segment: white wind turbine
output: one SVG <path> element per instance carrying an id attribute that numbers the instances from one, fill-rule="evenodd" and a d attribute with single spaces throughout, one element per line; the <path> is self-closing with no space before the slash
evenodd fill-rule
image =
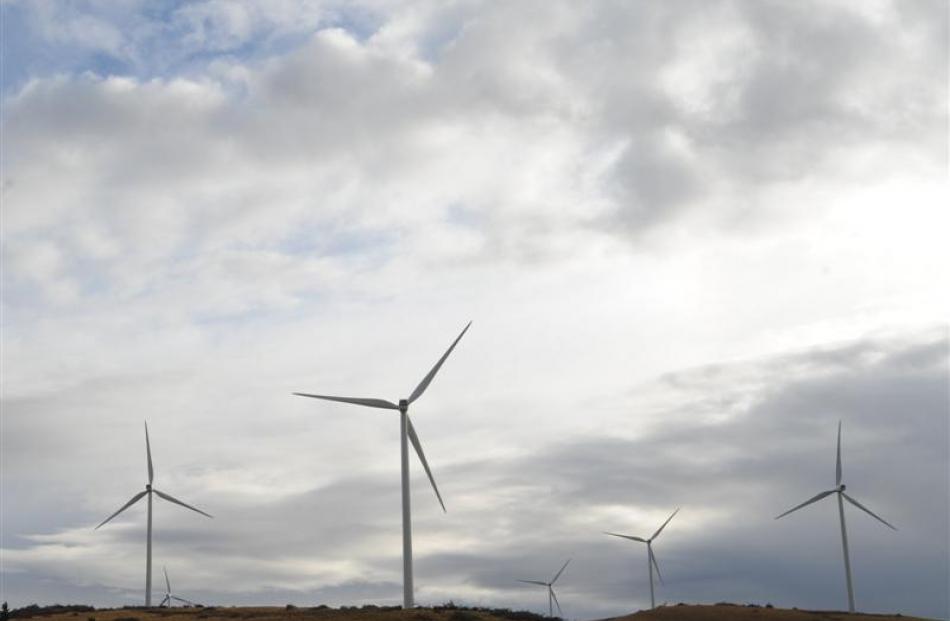
<path id="1" fill-rule="evenodd" d="M 546 587 L 548 592 L 549 608 L 549 617 L 553 617 L 553 610 L 552 601 L 557 607 L 560 616 L 562 615 L 562 611 L 553 588 L 553 584 L 555 583 L 569 563 L 572 561 L 569 558 L 561 568 L 549 582 L 530 580 L 517 580 L 519 582 L 537 585 Z"/>
<path id="2" fill-rule="evenodd" d="M 402 486 L 403 555 L 404 583 L 404 608 L 411 608 L 413 604 L 413 582 L 409 469 L 409 461 L 407 440 L 411 442 L 420 460 L 444 513 L 445 507 L 424 454 L 421 444 L 408 415 L 408 406 L 423 394 L 447 358 L 470 326 L 471 320 L 435 365 L 412 392 L 408 398 L 399 400 L 398 404 L 383 399 L 328 396 L 305 393 L 292 393 L 295 395 L 385 409 L 400 411 L 401 478 Z"/>
<path id="3" fill-rule="evenodd" d="M 192 606 L 198 606 L 195 603 L 180 597 L 172 595 L 170 583 L 167 570 L 163 565 L 163 571 L 166 584 L 166 591 L 165 596 L 160 604 L 160 607 L 167 606 L 171 608 L 172 600 L 176 600 L 185 604 Z"/>
<path id="4" fill-rule="evenodd" d="M 630 540 L 638 542 L 646 543 L 648 554 L 648 569 L 650 586 L 651 608 L 655 608 L 654 585 L 653 575 L 654 567 L 661 584 L 663 581 L 652 547 L 652 543 L 659 535 L 680 509 L 678 508 L 671 515 L 650 538 L 646 539 L 634 536 L 620 534 L 609 532 L 605 532 L 605 534 Z"/>
<path id="5" fill-rule="evenodd" d="M 849 612 L 855 612 L 854 596 L 846 528 L 843 504 L 843 499 L 870 515 L 888 527 L 896 531 L 896 528 L 872 512 L 849 495 L 845 493 L 846 486 L 842 482 L 841 437 L 841 424 L 839 420 L 837 444 L 836 477 L 835 488 L 818 494 L 805 502 L 783 513 L 775 518 L 777 520 L 795 511 L 820 500 L 832 494 L 837 494 L 846 580 L 849 608 Z"/>
<path id="6" fill-rule="evenodd" d="M 135 495 L 124 505 L 98 525 L 95 529 L 99 528 L 140 500 L 144 496 L 148 496 L 147 511 L 147 542 L 146 565 L 146 582 L 145 607 L 151 607 L 152 541 L 152 499 L 153 493 L 166 500 L 211 518 L 212 516 L 167 494 L 160 491 L 152 486 L 154 476 L 148 432 L 146 422 L 145 429 L 147 454 L 148 480 L 144 490 Z"/>

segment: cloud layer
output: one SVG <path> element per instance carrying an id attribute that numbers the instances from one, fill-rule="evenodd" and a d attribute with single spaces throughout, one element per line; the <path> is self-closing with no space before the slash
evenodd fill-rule
<path id="1" fill-rule="evenodd" d="M 3 165 L 3 597 L 13 604 L 57 600 L 112 604 L 139 601 L 142 563 L 140 514 L 92 534 L 90 528 L 142 486 L 141 420 L 152 426 L 159 487 L 217 515 L 208 523 L 164 504 L 158 508 L 157 550 L 183 595 L 230 603 L 393 602 L 400 590 L 395 419 L 290 397 L 295 390 L 405 397 L 468 318 L 476 322 L 413 416 L 450 511 L 443 517 L 419 473 L 413 481 L 419 599 L 543 607 L 543 595 L 520 589 L 512 579 L 544 577 L 573 555 L 560 595 L 570 617 L 607 616 L 645 605 L 643 551 L 599 535 L 602 530 L 650 532 L 677 506 L 685 507 L 657 547 L 667 601 L 749 600 L 817 607 L 841 606 L 840 564 L 830 510 L 822 504 L 773 524 L 771 517 L 828 485 L 836 420 L 844 420 L 848 489 L 902 528 L 895 536 L 861 514 L 850 518 L 861 607 L 947 617 L 947 291 L 947 4 L 940 2 L 827 2 L 533 3 L 338 3 L 289 1 L 231 3 L 4 2 Z"/>

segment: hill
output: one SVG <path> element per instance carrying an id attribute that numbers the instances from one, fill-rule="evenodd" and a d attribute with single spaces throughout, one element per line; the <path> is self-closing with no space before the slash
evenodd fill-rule
<path id="1" fill-rule="evenodd" d="M 128 607 L 117 609 L 96 609 L 85 606 L 67 606 L 27 607 L 11 611 L 9 619 L 35 619 L 39 621 L 547 621 L 546 617 L 531 612 L 481 608 L 463 608 L 450 605 L 441 607 L 404 610 L 397 607 L 381 607 L 373 606 L 333 608 L 322 606 L 311 608 L 299 607 L 225 607 L 155 608 Z M 650 611 L 643 611 L 603 621 L 931 621 L 902 615 L 850 614 L 844 612 L 792 610 L 753 606 L 720 604 L 716 605 L 680 605 L 663 607 Z"/>
<path id="2" fill-rule="evenodd" d="M 728 604 L 706 605 L 681 605 L 667 606 L 648 611 L 643 611 L 612 619 L 609 621 L 860 621 L 933 621 L 896 614 L 869 614 L 859 613 L 851 614 L 840 611 L 814 611 L 794 609 L 785 609 L 757 606 Z"/>

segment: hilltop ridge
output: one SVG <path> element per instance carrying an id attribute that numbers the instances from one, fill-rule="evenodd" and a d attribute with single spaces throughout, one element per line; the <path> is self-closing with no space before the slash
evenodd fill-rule
<path id="1" fill-rule="evenodd" d="M 31 606 L 10 611 L 10 619 L 41 618 L 45 621 L 519 621 L 546 621 L 548 617 L 533 612 L 494 608 L 478 608 L 462 607 L 450 605 L 406 610 L 396 607 L 372 606 L 331 608 L 327 606 L 307 607 L 233 607 L 213 606 L 181 608 L 158 608 L 130 607 L 110 609 L 98 609 L 88 606 Z M 896 614 L 849 613 L 840 611 L 815 611 L 722 603 L 714 605 L 695 605 L 677 604 L 599 621 L 853 621 L 864 619 L 871 621 L 935 621 L 927 619 Z"/>

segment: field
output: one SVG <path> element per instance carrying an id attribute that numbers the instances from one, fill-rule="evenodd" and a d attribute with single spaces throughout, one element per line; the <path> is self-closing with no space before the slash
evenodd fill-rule
<path id="1" fill-rule="evenodd" d="M 530 612 L 499 609 L 477 609 L 449 606 L 433 608 L 419 608 L 407 611 L 396 608 L 366 606 L 337 608 L 254 607 L 154 608 L 92 609 L 84 607 L 62 607 L 30 608 L 11 611 L 11 620 L 31 618 L 40 621 L 543 621 L 545 617 Z M 896 615 L 851 614 L 831 611 L 809 611 L 720 604 L 716 605 L 681 605 L 664 607 L 651 611 L 643 611 L 605 621 L 874 621 L 926 621 L 919 618 Z"/>

